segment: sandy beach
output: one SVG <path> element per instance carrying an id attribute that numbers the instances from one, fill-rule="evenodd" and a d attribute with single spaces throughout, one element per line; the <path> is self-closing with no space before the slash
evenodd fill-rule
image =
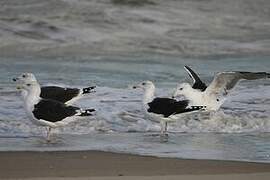
<path id="1" fill-rule="evenodd" d="M 269 179 L 270 175 L 270 164 L 241 162 L 206 160 L 189 160 L 170 158 L 159 158 L 147 156 L 142 156 L 94 151 L 80 151 L 78 152 L 0 152 L 0 178 L 3 179 L 9 178 L 10 179 L 26 178 L 35 179 L 68 179 L 66 178 L 75 179 L 136 179 L 136 177 L 140 179 L 178 179 L 181 177 L 185 179 L 199 179 L 203 177 L 207 179 L 226 178 L 247 179 Z"/>

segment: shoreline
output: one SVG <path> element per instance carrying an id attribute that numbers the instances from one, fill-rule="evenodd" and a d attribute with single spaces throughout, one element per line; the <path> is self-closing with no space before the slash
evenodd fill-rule
<path id="1" fill-rule="evenodd" d="M 141 176 L 146 177 L 151 176 L 155 177 L 160 176 L 177 176 L 190 175 L 194 176 L 199 175 L 219 175 L 246 174 L 263 173 L 265 176 L 270 177 L 270 164 L 266 163 L 244 162 L 231 161 L 213 160 L 194 160 L 170 158 L 161 158 L 150 156 L 142 156 L 126 154 L 106 152 L 96 151 L 55 151 L 53 152 L 0 152 L 0 179 L 5 178 L 38 178 L 69 177 L 79 178 L 88 177 L 105 177 L 109 179 L 115 177 L 121 177 Z"/>

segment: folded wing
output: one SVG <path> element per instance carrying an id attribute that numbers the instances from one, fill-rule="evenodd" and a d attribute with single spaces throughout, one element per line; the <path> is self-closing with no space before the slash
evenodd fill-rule
<path id="1" fill-rule="evenodd" d="M 65 103 L 70 100 L 79 95 L 80 91 L 80 89 L 76 88 L 66 88 L 54 86 L 46 86 L 41 88 L 41 92 L 40 97 L 46 99 L 51 99 Z"/>
<path id="2" fill-rule="evenodd" d="M 150 112 L 163 115 L 164 117 L 168 117 L 175 114 L 179 114 L 192 111 L 198 110 L 203 108 L 202 106 L 194 107 L 188 107 L 188 100 L 178 101 L 174 99 L 166 98 L 155 98 L 152 102 L 148 103 L 148 105 L 149 107 L 147 111 Z"/>
<path id="3" fill-rule="evenodd" d="M 65 118 L 72 116 L 76 114 L 80 111 L 80 108 L 72 106 L 68 106 L 60 102 L 52 100 L 46 99 L 44 99 L 34 106 L 33 115 L 38 119 L 42 119 L 51 122 L 55 122 L 63 120 Z"/>

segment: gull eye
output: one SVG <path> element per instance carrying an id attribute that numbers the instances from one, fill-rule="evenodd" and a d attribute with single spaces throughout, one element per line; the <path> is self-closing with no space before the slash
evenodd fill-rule
<path id="1" fill-rule="evenodd" d="M 179 90 L 183 90 L 183 88 L 179 88 Z"/>
<path id="2" fill-rule="evenodd" d="M 142 85 L 146 85 L 145 81 L 144 83 L 143 81 Z"/>
<path id="3" fill-rule="evenodd" d="M 216 101 L 221 101 L 218 99 L 216 99 Z"/>
<path id="4" fill-rule="evenodd" d="M 31 84 L 26 84 L 27 86 L 31 86 Z"/>
<path id="5" fill-rule="evenodd" d="M 27 76 L 24 74 L 21 76 L 24 78 Z"/>

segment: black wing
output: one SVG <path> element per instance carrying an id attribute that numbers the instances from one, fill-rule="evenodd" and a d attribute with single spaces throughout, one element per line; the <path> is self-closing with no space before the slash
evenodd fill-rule
<path id="1" fill-rule="evenodd" d="M 148 103 L 149 109 L 146 111 L 158 114 L 162 114 L 164 117 L 168 117 L 171 115 L 175 114 L 179 114 L 192 111 L 198 110 L 204 107 L 194 107 L 188 108 L 188 100 L 178 101 L 174 99 L 168 98 L 155 98 L 152 102 Z"/>
<path id="2" fill-rule="evenodd" d="M 46 99 L 44 99 L 34 106 L 33 115 L 38 119 L 42 119 L 47 121 L 54 122 L 60 121 L 67 117 L 69 117 L 75 115 L 80 108 L 72 106 L 68 106 L 60 102 L 52 100 Z"/>
<path id="3" fill-rule="evenodd" d="M 198 89 L 202 91 L 206 91 L 205 90 L 207 87 L 205 83 L 201 81 L 201 79 L 199 77 L 190 67 L 186 66 L 185 65 L 185 70 L 187 71 L 189 75 L 193 80 L 194 83 L 192 87 L 194 89 Z"/>
<path id="4" fill-rule="evenodd" d="M 40 97 L 46 99 L 50 99 L 62 102 L 63 103 L 65 103 L 70 100 L 79 95 L 80 91 L 80 89 L 76 88 L 65 88 L 54 86 L 46 86 L 41 88 L 41 92 Z"/>

